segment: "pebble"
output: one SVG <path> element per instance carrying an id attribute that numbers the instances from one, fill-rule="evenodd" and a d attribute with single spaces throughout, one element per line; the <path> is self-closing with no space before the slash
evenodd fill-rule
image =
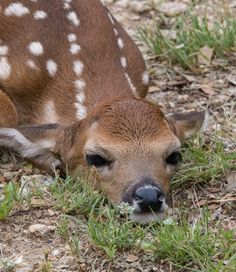
<path id="1" fill-rule="evenodd" d="M 164 2 L 160 4 L 159 8 L 160 12 L 164 13 L 166 16 L 170 16 L 170 17 L 178 15 L 186 11 L 188 7 L 186 4 L 178 2 Z"/>
<path id="2" fill-rule="evenodd" d="M 56 230 L 56 227 L 54 226 L 49 226 L 41 224 L 34 224 L 29 227 L 29 232 L 34 234 L 37 235 L 42 236 L 50 232 L 52 232 Z"/>

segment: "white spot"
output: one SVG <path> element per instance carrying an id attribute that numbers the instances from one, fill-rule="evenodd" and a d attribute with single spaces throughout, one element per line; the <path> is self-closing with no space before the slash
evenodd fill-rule
<path id="1" fill-rule="evenodd" d="M 113 24 L 114 26 L 115 22 L 111 14 L 109 12 L 108 14 L 109 18 L 112 24 Z"/>
<path id="2" fill-rule="evenodd" d="M 48 16 L 47 15 L 44 11 L 40 10 L 34 12 L 34 18 L 37 20 L 44 19 Z"/>
<path id="3" fill-rule="evenodd" d="M 84 102 L 85 98 L 84 89 L 86 85 L 84 81 L 82 80 L 77 80 L 73 83 L 75 84 L 77 94 L 76 97 L 77 102 L 82 104 Z"/>
<path id="4" fill-rule="evenodd" d="M 75 34 L 74 33 L 70 33 L 67 37 L 69 42 L 75 42 L 77 38 Z"/>
<path id="5" fill-rule="evenodd" d="M 28 47 L 30 51 L 33 55 L 39 56 L 43 54 L 43 47 L 41 43 L 39 42 L 34 42 L 30 43 Z"/>
<path id="6" fill-rule="evenodd" d="M 124 43 L 122 39 L 120 38 L 119 37 L 117 42 L 120 49 L 123 49 L 124 47 Z"/>
<path id="7" fill-rule="evenodd" d="M 85 118 L 87 113 L 86 107 L 80 103 L 75 103 L 76 111 L 76 117 L 80 120 Z"/>
<path id="8" fill-rule="evenodd" d="M 74 12 L 69 12 L 67 15 L 67 19 L 76 26 L 79 26 L 80 22 L 78 18 L 76 13 L 73 11 Z"/>
<path id="9" fill-rule="evenodd" d="M 122 67 L 125 68 L 127 67 L 127 61 L 125 57 L 121 57 L 121 59 L 120 59 Z"/>
<path id="10" fill-rule="evenodd" d="M 116 28 L 113 29 L 116 36 L 118 36 L 118 32 Z"/>
<path id="11" fill-rule="evenodd" d="M 77 91 L 81 91 L 82 90 L 86 87 L 86 82 L 85 84 L 84 80 L 75 80 L 74 84 Z"/>
<path id="12" fill-rule="evenodd" d="M 30 13 L 28 8 L 22 5 L 24 4 L 20 3 L 14 3 L 12 4 L 11 4 L 5 9 L 4 14 L 7 16 L 14 16 L 21 17 L 25 15 Z"/>
<path id="13" fill-rule="evenodd" d="M 77 102 L 82 104 L 83 103 L 85 99 L 85 95 L 83 91 L 80 92 L 80 93 L 76 95 L 76 98 Z"/>
<path id="14" fill-rule="evenodd" d="M 64 9 L 67 10 L 71 8 L 70 4 L 68 3 L 64 3 Z"/>
<path id="15" fill-rule="evenodd" d="M 145 71 L 142 76 L 142 80 L 143 84 L 147 86 L 149 83 L 149 75 L 147 71 Z"/>
<path id="16" fill-rule="evenodd" d="M 50 76 L 55 76 L 57 71 L 57 64 L 52 60 L 48 60 L 46 64 L 46 68 Z"/>
<path id="17" fill-rule="evenodd" d="M 137 96 L 137 91 L 134 85 L 135 84 L 133 84 L 131 79 L 127 73 L 125 73 L 125 76 L 129 84 L 134 95 Z"/>
<path id="18" fill-rule="evenodd" d="M 6 46 L 0 46 L 0 55 L 7 55 L 7 54 L 9 50 L 10 49 Z"/>
<path id="19" fill-rule="evenodd" d="M 82 62 L 78 60 L 76 61 L 74 61 L 73 64 L 73 69 L 75 73 L 77 76 L 81 76 L 81 75 L 83 71 L 84 66 Z"/>
<path id="20" fill-rule="evenodd" d="M 0 79 L 6 80 L 7 79 L 8 79 L 11 73 L 11 67 L 9 63 L 7 58 L 5 57 L 0 57 Z"/>
<path id="21" fill-rule="evenodd" d="M 47 101 L 45 106 L 44 109 L 44 113 L 42 122 L 45 123 L 57 123 L 58 121 L 58 116 L 56 111 L 54 102 L 52 100 L 48 100 L 50 101 Z"/>
<path id="22" fill-rule="evenodd" d="M 29 59 L 28 61 L 27 59 L 26 65 L 30 68 L 34 70 L 38 70 L 38 68 L 33 60 Z"/>
<path id="23" fill-rule="evenodd" d="M 78 44 L 74 43 L 72 43 L 70 47 L 70 51 L 73 55 L 78 54 L 81 49 L 81 48 Z"/>

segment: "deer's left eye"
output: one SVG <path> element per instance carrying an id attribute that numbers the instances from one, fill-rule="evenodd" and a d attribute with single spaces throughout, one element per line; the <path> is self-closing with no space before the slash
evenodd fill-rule
<path id="1" fill-rule="evenodd" d="M 89 166 L 95 166 L 97 168 L 105 166 L 109 166 L 111 162 L 108 160 L 104 158 L 99 155 L 95 154 L 91 155 L 86 155 L 86 159 Z"/>
<path id="2" fill-rule="evenodd" d="M 170 154 L 166 159 L 166 163 L 170 165 L 176 165 L 180 162 L 182 161 L 182 157 L 180 153 L 181 152 L 174 152 Z"/>

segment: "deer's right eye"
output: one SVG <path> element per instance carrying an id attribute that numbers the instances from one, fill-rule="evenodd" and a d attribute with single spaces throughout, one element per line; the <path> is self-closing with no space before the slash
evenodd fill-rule
<path id="1" fill-rule="evenodd" d="M 86 155 L 86 159 L 89 166 L 95 166 L 97 168 L 107 166 L 109 166 L 111 163 L 112 162 L 104 158 L 99 155 L 95 154 L 91 155 Z"/>

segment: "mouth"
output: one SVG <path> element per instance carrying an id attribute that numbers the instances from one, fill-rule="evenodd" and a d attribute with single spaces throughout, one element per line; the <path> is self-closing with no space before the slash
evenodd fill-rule
<path id="1" fill-rule="evenodd" d="M 166 216 L 166 212 L 159 212 L 153 213 L 155 212 L 149 212 L 145 213 L 141 213 L 137 214 L 138 213 L 132 213 L 130 216 L 130 220 L 136 223 L 142 224 L 146 224 L 154 222 L 160 222 L 164 220 Z"/>
<path id="2" fill-rule="evenodd" d="M 168 206 L 165 201 L 162 204 L 161 208 L 158 212 L 154 211 L 142 212 L 137 209 L 137 205 L 136 203 L 131 206 L 134 207 L 133 213 L 130 214 L 130 220 L 136 223 L 147 224 L 153 222 L 160 222 L 164 220 L 167 214 Z"/>
<path id="3" fill-rule="evenodd" d="M 137 223 L 142 224 L 146 224 L 154 222 L 161 222 L 166 218 L 168 209 L 169 208 L 168 204 L 164 201 L 159 211 L 152 211 L 142 212 L 138 207 L 137 203 L 135 201 L 132 206 L 127 203 L 123 202 L 117 207 L 119 207 L 121 214 L 129 214 L 129 219 L 134 222 Z"/>

